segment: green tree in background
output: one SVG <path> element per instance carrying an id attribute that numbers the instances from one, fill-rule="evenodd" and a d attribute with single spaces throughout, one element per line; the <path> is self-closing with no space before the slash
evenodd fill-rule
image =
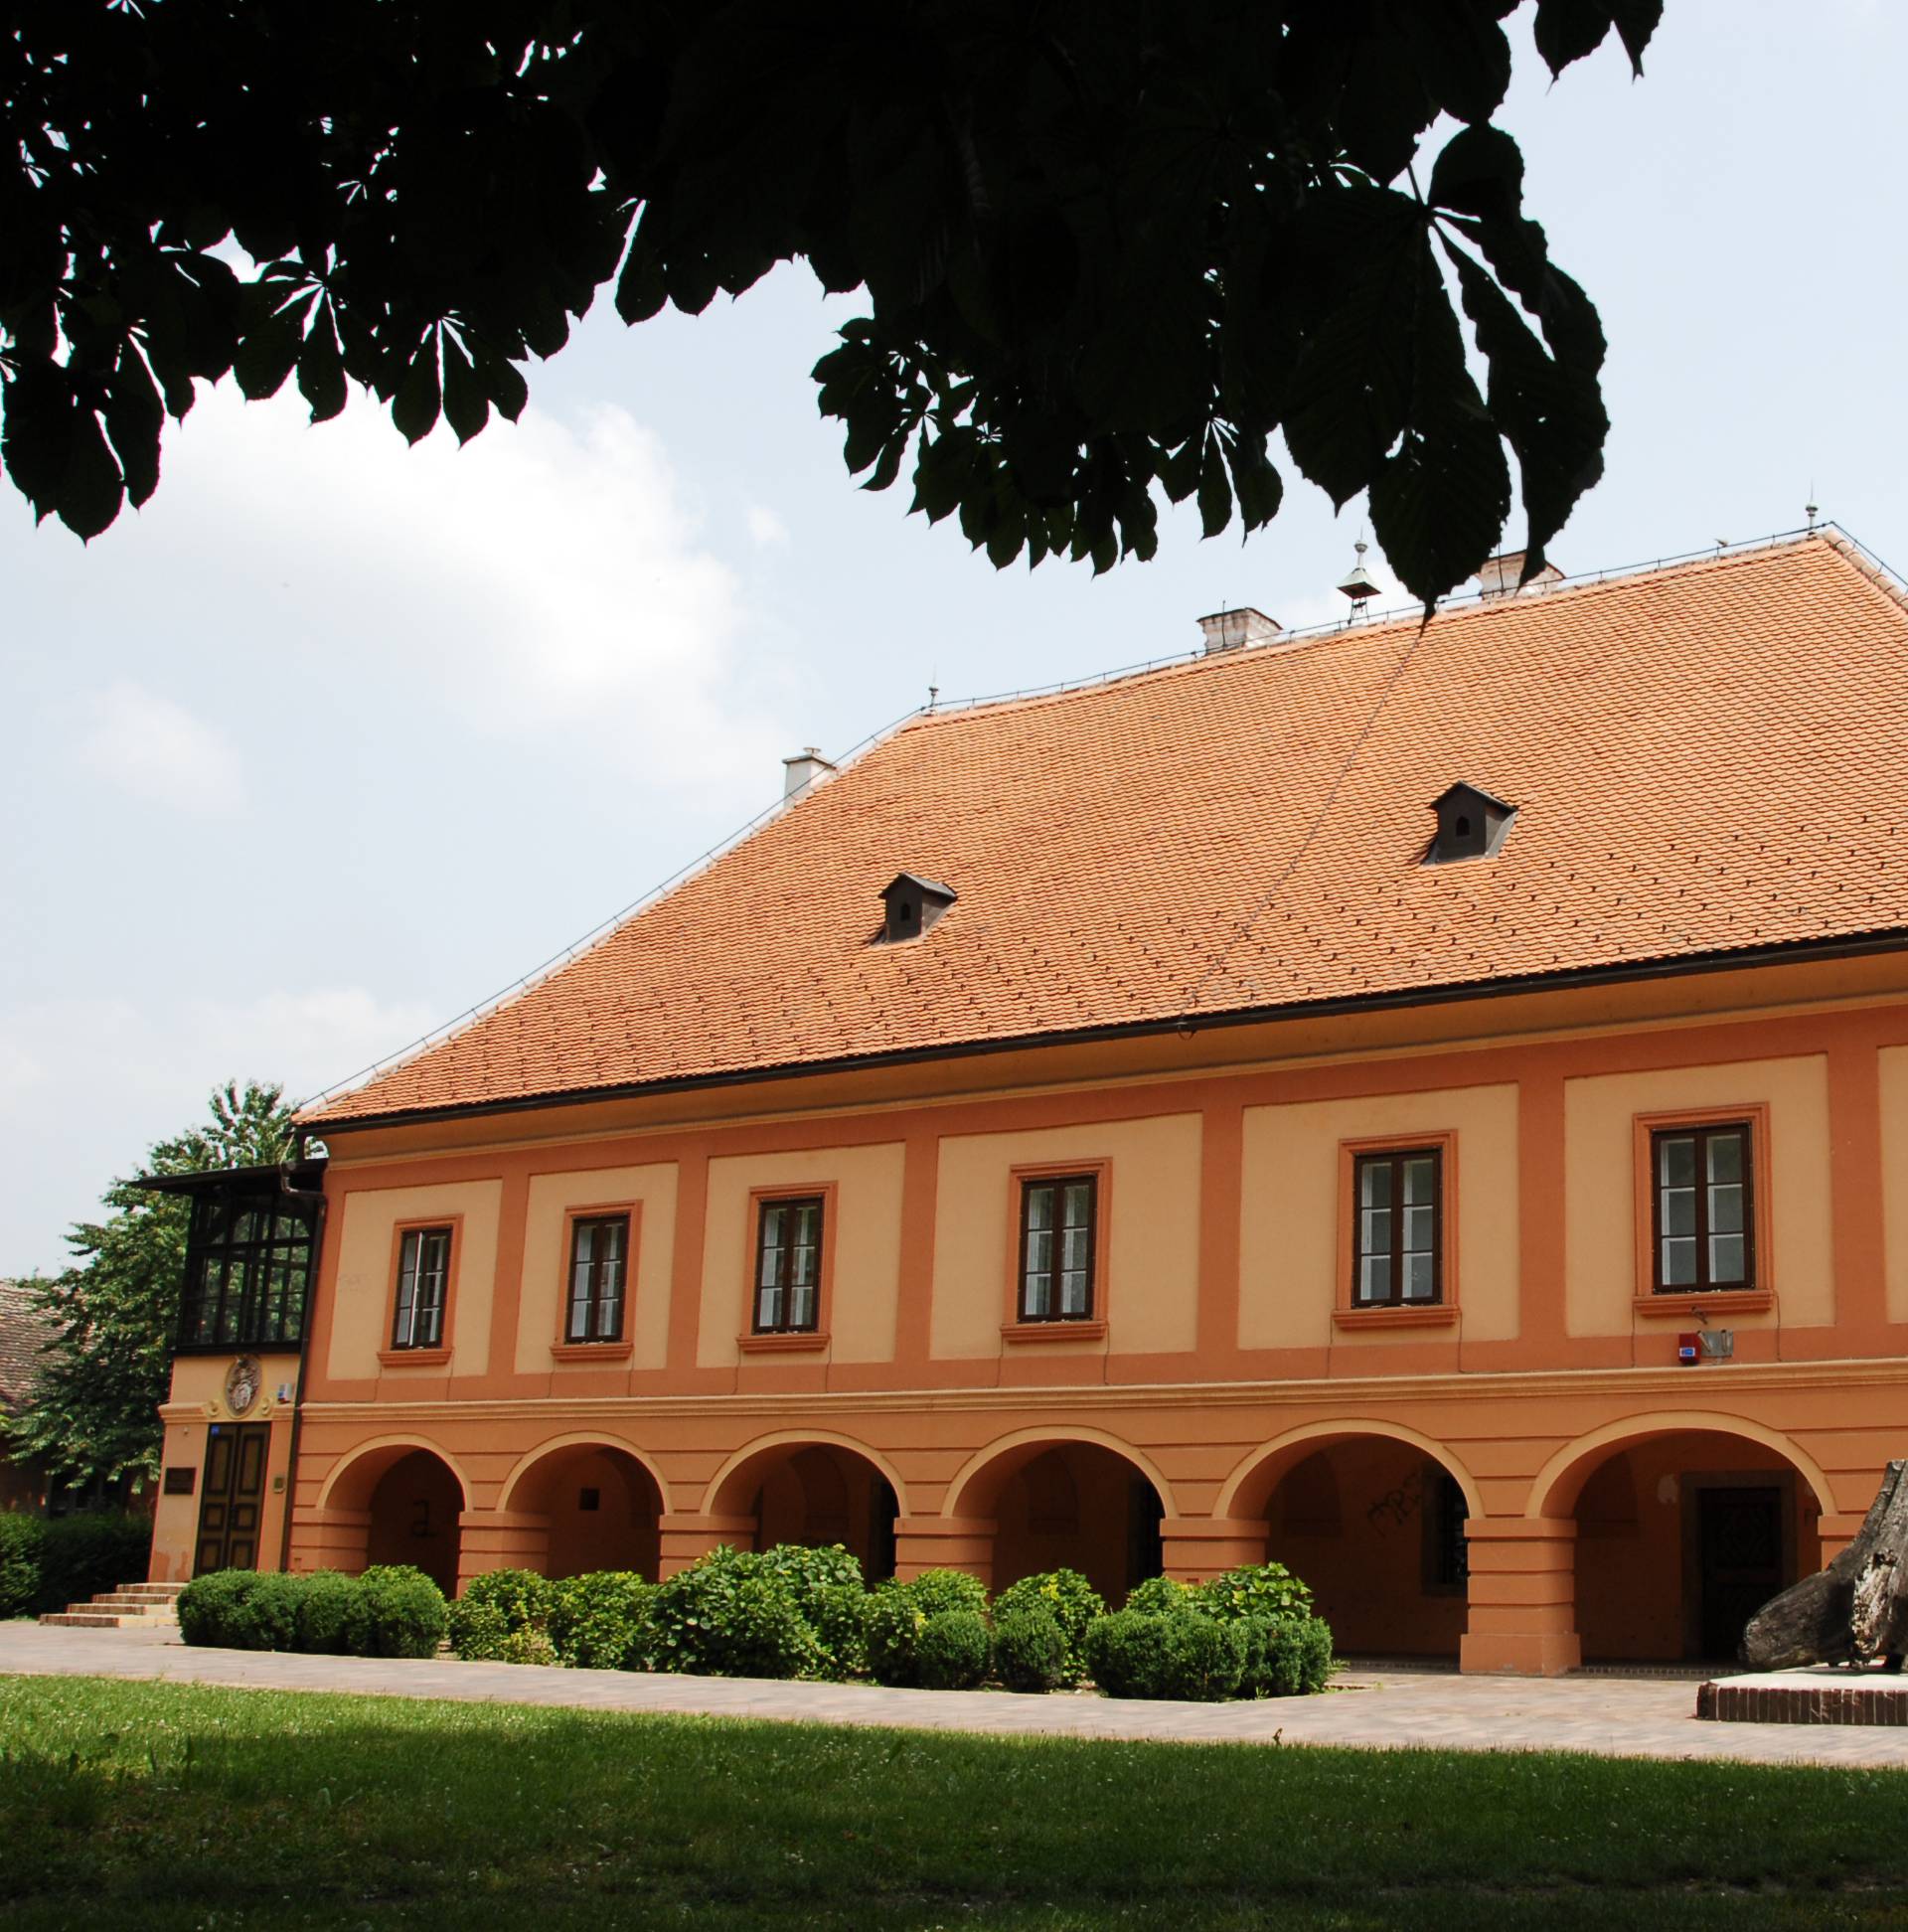
<path id="1" fill-rule="evenodd" d="M 130 1180 L 118 1180 L 104 1194 L 105 1218 L 77 1224 L 67 1238 L 77 1261 L 58 1275 L 33 1281 L 35 1305 L 56 1323 L 59 1333 L 17 1412 L 0 1420 L 6 1447 L 15 1458 L 37 1460 L 55 1479 L 77 1486 L 130 1477 L 138 1485 L 157 1476 L 162 1440 L 159 1408 L 167 1393 L 191 1211 L 187 1198 L 147 1192 Z M 291 1113 L 279 1086 L 229 1082 L 211 1095 L 208 1118 L 150 1148 L 143 1171 L 153 1177 L 276 1161 L 291 1144 Z"/>

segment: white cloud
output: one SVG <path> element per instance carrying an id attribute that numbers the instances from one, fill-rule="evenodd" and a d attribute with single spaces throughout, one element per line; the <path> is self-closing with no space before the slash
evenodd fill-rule
<path id="1" fill-rule="evenodd" d="M 288 1098 L 302 1097 L 401 1048 L 446 1018 L 412 1003 L 382 1001 L 361 986 L 280 989 L 233 1001 L 199 997 L 175 1003 L 126 997 L 41 1001 L 0 1011 L 0 1135 L 9 1147 L 10 1187 L 0 1194 L 0 1276 L 64 1264 L 59 1229 L 94 1211 L 100 1193 L 114 1177 L 135 1172 L 147 1146 L 202 1119 L 210 1091 L 227 1079 L 283 1082 Z M 57 1043 L 59 1079 L 51 1078 L 48 1042 Z"/>
<path id="2" fill-rule="evenodd" d="M 80 742 L 80 757 L 93 772 L 138 798 L 189 813 L 210 816 L 238 807 L 243 796 L 243 774 L 238 751 L 217 731 L 179 704 L 122 679 L 109 686 L 93 703 L 91 721 Z"/>
<path id="3" fill-rule="evenodd" d="M 423 677 L 438 699 L 488 735 L 558 739 L 577 726 L 618 731 L 627 763 L 659 779 L 704 783 L 741 771 L 772 770 L 778 741 L 763 690 L 736 670 L 748 617 L 737 576 L 705 541 L 701 519 L 657 438 L 620 407 L 600 404 L 568 422 L 530 407 L 517 425 L 498 418 L 461 450 L 444 427 L 408 449 L 381 410 L 359 396 L 336 421 L 311 426 L 291 389 L 269 403 L 244 404 L 228 386 L 204 392 L 184 426 L 168 431 L 166 484 L 132 529 L 116 528 L 95 552 L 187 623 L 205 580 L 219 581 L 270 649 L 303 651 L 315 673 L 340 672 L 355 684 Z"/>
<path id="4" fill-rule="evenodd" d="M 787 547 L 792 540 L 785 521 L 772 509 L 766 506 L 755 504 L 749 506 L 746 513 L 746 521 L 749 537 L 759 547 Z"/>

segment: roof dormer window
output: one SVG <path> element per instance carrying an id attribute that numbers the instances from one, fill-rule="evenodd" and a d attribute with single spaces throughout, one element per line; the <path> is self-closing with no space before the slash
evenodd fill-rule
<path id="1" fill-rule="evenodd" d="M 886 911 L 882 940 L 891 943 L 918 938 L 931 928 L 958 896 L 952 888 L 941 883 L 902 871 L 880 893 Z"/>
<path id="2" fill-rule="evenodd" d="M 1460 782 L 1453 785 L 1432 804 L 1437 817 L 1437 829 L 1423 863 L 1438 864 L 1494 856 L 1501 847 L 1517 808 L 1468 783 Z"/>

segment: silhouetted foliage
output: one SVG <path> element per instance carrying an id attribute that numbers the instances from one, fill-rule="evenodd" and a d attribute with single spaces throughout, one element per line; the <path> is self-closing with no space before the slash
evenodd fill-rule
<path id="1" fill-rule="evenodd" d="M 1340 504 L 1368 489 L 1373 529 L 1403 582 L 1428 599 L 1464 578 L 1500 541 L 1518 459 L 1530 567 L 1603 462 L 1599 317 L 1522 211 L 1518 147 L 1492 123 L 1512 71 L 1504 0 L 851 0 L 824 10 L 783 0 L 19 0 L 0 44 L 0 348 L 6 471 L 36 509 L 89 539 L 157 487 L 162 416 L 189 410 L 196 382 L 232 374 L 251 399 L 295 381 L 316 419 L 342 409 L 351 378 L 372 388 L 412 442 L 444 417 L 461 441 L 526 403 L 525 363 L 555 354 L 605 283 L 627 323 L 744 291 L 780 260 L 804 258 L 829 290 L 863 290 L 868 308 L 816 368 L 822 410 L 845 424 L 848 468 L 882 489 L 910 468 L 915 509 L 959 524 L 994 563 L 1153 555 L 1158 496 L 1197 500 L 1205 533 L 1268 525 L 1282 500 L 1271 439 Z M 1553 75 L 1616 33 L 1636 65 L 1657 26 L 1662 0 L 1537 0 L 1534 44 Z M 1441 115 L 1458 123 L 1421 175 L 1412 165 Z M 1459 307 L 1486 374 L 1473 378 Z"/>

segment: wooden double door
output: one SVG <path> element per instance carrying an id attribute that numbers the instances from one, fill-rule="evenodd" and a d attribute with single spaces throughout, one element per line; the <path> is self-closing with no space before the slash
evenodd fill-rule
<path id="1" fill-rule="evenodd" d="M 228 1568 L 256 1569 L 265 1488 L 269 1424 L 212 1424 L 203 1476 L 194 1574 Z"/>

